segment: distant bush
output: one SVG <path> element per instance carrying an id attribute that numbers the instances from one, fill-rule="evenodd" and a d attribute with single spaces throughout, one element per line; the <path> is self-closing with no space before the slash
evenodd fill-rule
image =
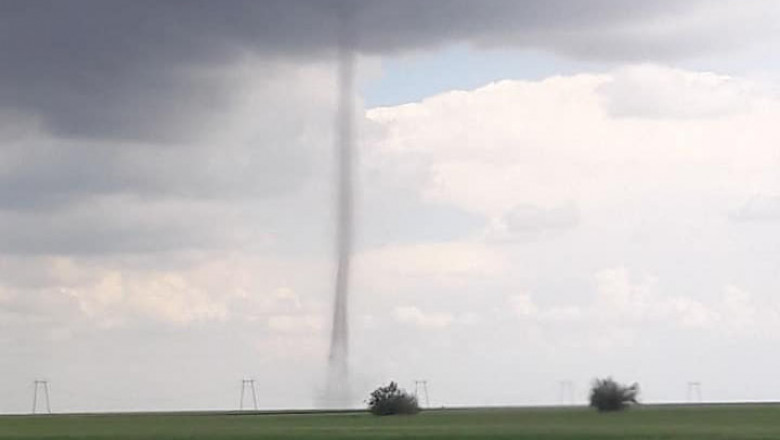
<path id="1" fill-rule="evenodd" d="M 618 383 L 611 378 L 597 379 L 593 382 L 590 393 L 590 406 L 596 408 L 599 412 L 614 411 L 618 411 L 626 409 L 629 405 L 638 403 L 639 386 L 637 383 L 627 386 Z"/>
<path id="2" fill-rule="evenodd" d="M 395 382 L 390 382 L 389 385 L 378 388 L 371 393 L 368 403 L 369 410 L 372 414 L 381 416 L 388 415 L 408 415 L 417 414 L 420 410 L 416 397 L 399 388 Z"/>

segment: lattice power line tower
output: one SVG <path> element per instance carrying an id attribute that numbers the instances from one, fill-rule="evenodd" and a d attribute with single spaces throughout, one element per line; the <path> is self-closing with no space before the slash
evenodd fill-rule
<path id="1" fill-rule="evenodd" d="M 51 414 L 50 397 L 49 388 L 49 384 L 48 380 L 34 380 L 33 385 L 34 385 L 33 396 L 32 410 L 32 414 L 38 414 L 38 407 L 39 397 L 38 399 L 39 390 L 40 388 L 42 396 L 45 401 L 45 408 L 47 414 Z"/>
<path id="2" fill-rule="evenodd" d="M 559 401 L 560 405 L 574 405 L 575 401 L 574 392 L 574 386 L 572 380 L 560 380 L 559 383 Z"/>
<path id="3" fill-rule="evenodd" d="M 701 403 L 702 401 L 701 383 L 696 381 L 692 381 L 687 383 L 687 403 Z"/>
<path id="4" fill-rule="evenodd" d="M 425 399 L 425 408 L 430 408 L 428 389 L 427 384 L 427 380 L 415 380 L 414 382 L 415 386 L 414 390 L 414 394 L 419 403 L 420 396 L 419 398 L 419 392 L 422 391 L 424 395 Z"/>
<path id="5" fill-rule="evenodd" d="M 239 410 L 244 410 L 244 404 L 247 387 L 250 390 L 253 404 L 253 408 L 256 412 L 259 408 L 256 393 L 255 379 L 242 379 L 242 383 L 240 395 L 240 401 Z"/>

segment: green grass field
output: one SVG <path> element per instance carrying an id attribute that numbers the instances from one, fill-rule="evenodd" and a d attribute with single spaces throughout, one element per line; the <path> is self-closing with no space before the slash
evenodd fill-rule
<path id="1" fill-rule="evenodd" d="M 0 438 L 5 439 L 217 439 L 571 439 L 780 439 L 780 405 L 718 405 L 693 407 L 677 406 L 649 406 L 615 414 L 599 414 L 583 408 L 569 409 L 534 409 L 530 408 L 441 410 L 429 411 L 413 416 L 377 417 L 361 413 L 336 413 L 241 415 L 213 413 L 197 414 L 79 415 L 31 416 L 0 416 Z"/>

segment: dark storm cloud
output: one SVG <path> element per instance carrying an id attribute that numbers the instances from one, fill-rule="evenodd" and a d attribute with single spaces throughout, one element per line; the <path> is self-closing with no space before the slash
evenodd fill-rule
<path id="1" fill-rule="evenodd" d="M 6 166 L 0 168 L 0 207 L 11 210 L 32 210 L 66 205 L 91 194 L 107 194 L 129 192 L 144 196 L 214 199 L 228 200 L 246 196 L 252 197 L 283 193 L 300 185 L 307 173 L 312 158 L 317 158 L 317 151 L 294 139 L 294 134 L 289 134 L 288 148 L 266 143 L 260 148 L 239 146 L 205 145 L 189 146 L 184 153 L 178 148 L 168 148 L 131 144 L 104 144 L 96 142 L 72 142 L 40 141 L 32 144 L 6 145 L 0 152 L 0 158 Z"/>
<path id="2" fill-rule="evenodd" d="M 366 55 L 385 55 L 462 43 L 483 47 L 537 47 L 588 59 L 634 59 L 648 56 L 669 57 L 695 52 L 708 34 L 689 33 L 684 39 L 675 39 L 676 31 L 638 35 L 636 29 L 697 12 L 699 3 L 662 0 L 639 2 L 606 1 L 424 0 L 417 1 L 275 0 L 207 1 L 203 0 L 6 0 L 0 3 L 0 223 L 7 232 L 0 241 L 0 251 L 20 254 L 138 252 L 183 248 L 194 244 L 214 247 L 236 237 L 212 232 L 222 206 L 159 215 L 156 202 L 174 207 L 180 201 L 242 203 L 242 197 L 255 198 L 292 193 L 317 176 L 320 183 L 328 169 L 335 103 L 334 78 L 339 15 L 345 9 L 353 12 L 357 32 L 356 49 Z M 314 202 L 327 197 L 326 191 L 309 195 L 300 217 L 310 215 Z M 122 202 L 135 197 L 150 204 Z M 268 222 L 255 226 L 261 233 Z M 242 126 L 234 137 L 235 122 Z"/>
<path id="3" fill-rule="evenodd" d="M 358 49 L 364 53 L 381 54 L 434 47 L 449 43 L 464 42 L 488 46 L 526 46 L 546 48 L 584 58 L 613 59 L 674 55 L 696 47 L 701 36 L 689 36 L 686 41 L 673 40 L 675 33 L 639 38 L 623 31 L 642 23 L 689 12 L 695 4 L 672 1 L 622 2 L 599 0 L 586 2 L 493 0 L 489 1 L 340 1 L 306 0 L 280 1 L 78 0 L 65 2 L 50 0 L 9 0 L 0 5 L 0 100 L 3 106 L 39 115 L 52 132 L 63 136 L 166 140 L 179 140 L 192 122 L 224 107 L 223 99 L 231 84 L 194 78 L 185 73 L 196 67 L 227 65 L 249 52 L 267 59 L 307 59 L 332 57 L 340 9 L 354 9 L 359 36 Z"/>
<path id="4" fill-rule="evenodd" d="M 0 46 L 0 101 L 3 105 L 38 113 L 56 134 L 78 136 L 165 140 L 177 138 L 192 118 L 221 108 L 229 84 L 192 78 L 186 75 L 188 68 L 229 63 L 243 51 L 253 49 L 269 54 L 293 53 L 298 35 L 316 34 L 323 39 L 318 27 L 334 27 L 314 18 L 328 15 L 314 2 L 302 4 L 282 2 L 130 1 L 109 2 L 88 0 L 71 2 L 41 1 L 5 1 L 0 12 L 2 35 Z"/>

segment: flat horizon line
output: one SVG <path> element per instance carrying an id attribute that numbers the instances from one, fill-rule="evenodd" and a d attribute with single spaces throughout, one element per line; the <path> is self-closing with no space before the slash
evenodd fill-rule
<path id="1" fill-rule="evenodd" d="M 263 416 L 286 415 L 332 415 L 369 413 L 367 408 L 345 408 L 343 409 L 280 409 L 258 410 L 148 410 L 110 411 L 84 411 L 41 413 L 0 413 L 0 418 L 13 417 L 80 417 L 93 416 L 97 417 L 106 416 Z M 569 409 L 588 409 L 588 404 L 574 404 L 508 405 L 456 405 L 421 408 L 422 412 L 464 411 L 487 410 L 560 410 Z M 773 406 L 780 405 L 780 400 L 743 400 L 739 401 L 685 402 L 665 402 L 639 403 L 636 408 L 695 407 L 759 406 Z"/>

